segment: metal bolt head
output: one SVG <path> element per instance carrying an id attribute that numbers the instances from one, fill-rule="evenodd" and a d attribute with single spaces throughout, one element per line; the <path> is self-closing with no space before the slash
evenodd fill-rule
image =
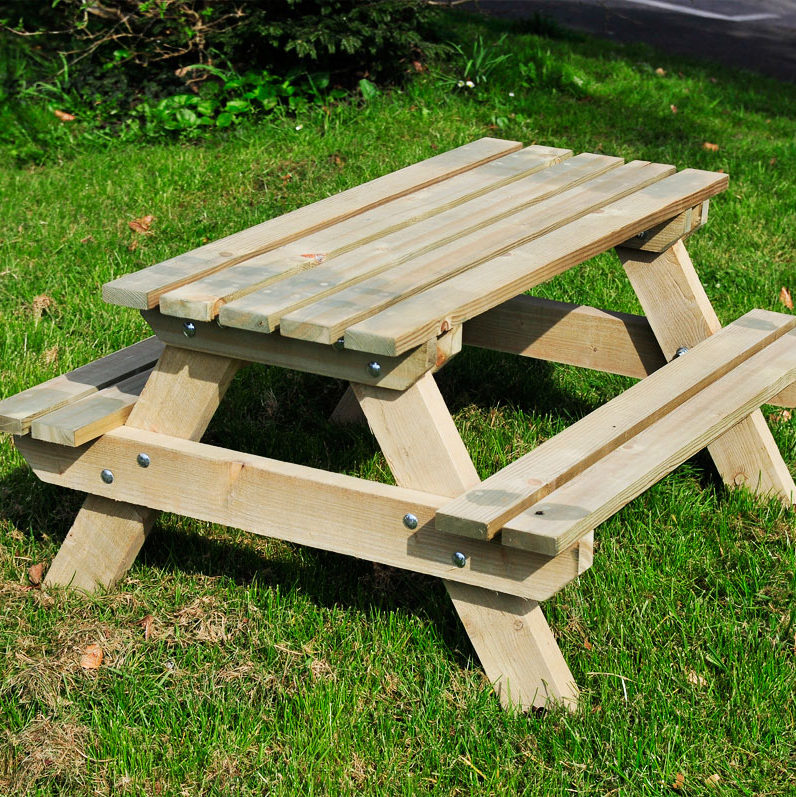
<path id="1" fill-rule="evenodd" d="M 688 347 L 682 346 L 676 350 L 675 354 L 675 358 L 677 358 L 681 357 L 687 353 L 689 351 Z"/>
<path id="2" fill-rule="evenodd" d="M 107 469 L 103 469 L 100 474 L 102 481 L 107 484 L 111 484 L 114 480 L 114 476 L 111 470 Z"/>
<path id="3" fill-rule="evenodd" d="M 337 351 L 340 351 L 344 349 L 344 338 L 345 337 L 341 336 L 332 344 L 333 348 Z"/>
<path id="4" fill-rule="evenodd" d="M 196 334 L 196 327 L 194 323 L 190 321 L 185 321 L 183 324 L 183 334 L 187 337 L 194 337 Z"/>
<path id="5" fill-rule="evenodd" d="M 647 231 L 643 231 L 635 235 L 636 239 L 643 241 L 647 237 L 648 233 Z"/>
<path id="6" fill-rule="evenodd" d="M 140 467 L 145 468 L 149 467 L 151 461 L 149 456 L 145 453 L 139 453 L 137 456 L 137 463 Z"/>
<path id="7" fill-rule="evenodd" d="M 417 528 L 418 524 L 418 520 L 416 516 L 411 513 L 407 513 L 403 518 L 403 523 L 408 529 L 413 530 Z"/>
<path id="8" fill-rule="evenodd" d="M 381 364 L 375 361 L 373 361 L 367 364 L 367 370 L 370 376 L 374 377 L 378 377 L 381 372 Z"/>
<path id="9" fill-rule="evenodd" d="M 465 554 L 457 551 L 452 554 L 452 561 L 454 565 L 460 568 L 464 568 L 467 562 L 467 558 Z"/>

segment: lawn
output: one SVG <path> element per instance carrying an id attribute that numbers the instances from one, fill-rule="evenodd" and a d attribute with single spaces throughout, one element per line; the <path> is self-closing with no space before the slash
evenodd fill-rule
<path id="1" fill-rule="evenodd" d="M 5 437 L 0 455 L 0 790 L 13 795 L 444 794 L 796 794 L 796 522 L 777 505 L 725 490 L 702 453 L 597 529 L 595 566 L 544 606 L 583 696 L 578 712 L 502 712 L 439 581 L 164 514 L 127 577 L 105 594 L 90 597 L 30 588 L 28 569 L 53 558 L 82 500 L 80 495 L 39 483 Z M 548 37 L 456 16 L 450 27 L 466 52 L 475 33 L 496 44 L 490 55 L 512 54 L 474 89 L 455 86 L 463 58 L 420 72 L 407 86 L 355 103 L 239 127 L 198 142 L 77 144 L 33 166 L 5 162 L 0 169 L 0 398 L 142 339 L 148 331 L 137 312 L 102 304 L 99 287 L 110 279 L 484 135 L 728 172 L 731 188 L 712 202 L 710 221 L 688 247 L 722 323 L 756 307 L 785 312 L 780 289 L 796 290 L 794 252 L 796 97 L 790 85 L 653 51 L 564 35 Z M 467 349 L 439 374 L 439 384 L 480 473 L 485 477 L 628 387 L 630 379 Z M 390 472 L 367 427 L 335 427 L 327 419 L 346 386 L 329 379 L 252 367 L 238 376 L 204 440 L 318 467 L 390 482 Z M 630 312 L 641 311 L 614 255 L 604 255 L 542 287 L 538 295 Z M 764 408 L 787 464 L 796 469 L 796 418 Z M 100 668 L 86 671 L 79 660 L 92 643 L 104 651 Z M 152 215 L 150 234 L 135 232 L 128 222 Z M 582 78 L 582 89 L 568 91 L 566 74 Z M 566 64 L 564 82 L 544 66 Z"/>

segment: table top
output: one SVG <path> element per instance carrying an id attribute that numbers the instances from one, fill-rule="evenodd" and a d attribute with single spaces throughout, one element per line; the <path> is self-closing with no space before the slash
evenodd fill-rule
<path id="1" fill-rule="evenodd" d="M 395 357 L 431 339 L 613 246 L 629 243 L 638 247 L 666 223 L 682 218 L 675 237 L 695 229 L 704 219 L 707 200 L 727 187 L 727 175 L 660 164 L 589 153 L 575 155 L 569 150 L 484 138 L 106 284 L 102 294 L 110 303 L 142 309 L 159 307 L 161 314 L 199 321 L 218 320 L 218 325 L 331 345 L 341 340 L 345 348 Z"/>

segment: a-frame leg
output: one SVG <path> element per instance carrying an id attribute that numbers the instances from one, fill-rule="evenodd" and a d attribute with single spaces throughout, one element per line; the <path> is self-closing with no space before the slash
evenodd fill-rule
<path id="1" fill-rule="evenodd" d="M 702 286 L 683 242 L 679 241 L 661 254 L 618 248 L 617 252 L 667 361 L 673 358 L 678 348 L 692 346 L 718 331 L 721 326 Z M 776 495 L 788 506 L 796 502 L 796 486 L 761 413 L 757 410 L 710 445 L 708 449 L 723 480 L 731 486 L 745 486 L 761 495 Z"/>
<path id="2" fill-rule="evenodd" d="M 199 440 L 218 406 L 233 377 L 243 363 L 236 360 L 167 346 L 127 421 L 126 425 L 192 440 Z M 144 542 L 158 513 L 152 510 L 89 494 L 46 576 L 45 583 L 92 591 L 99 586 L 109 587 L 121 577 L 131 565 Z"/>
<path id="3" fill-rule="evenodd" d="M 450 596 L 483 666 L 503 705 L 526 709 L 556 702 L 575 709 L 579 690 L 537 602 L 450 581 L 444 581 Z M 407 391 L 399 392 L 360 385 L 351 385 L 399 485 L 453 497 L 477 484 L 479 479 L 433 377 L 429 372 Z"/>

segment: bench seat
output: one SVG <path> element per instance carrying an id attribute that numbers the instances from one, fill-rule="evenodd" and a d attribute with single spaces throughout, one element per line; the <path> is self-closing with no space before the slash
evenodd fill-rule
<path id="1" fill-rule="evenodd" d="M 34 438 L 69 446 L 79 446 L 124 423 L 144 385 L 148 376 L 164 349 L 164 344 L 153 336 L 140 342 L 0 401 L 0 431 L 16 435 L 30 434 Z"/>

